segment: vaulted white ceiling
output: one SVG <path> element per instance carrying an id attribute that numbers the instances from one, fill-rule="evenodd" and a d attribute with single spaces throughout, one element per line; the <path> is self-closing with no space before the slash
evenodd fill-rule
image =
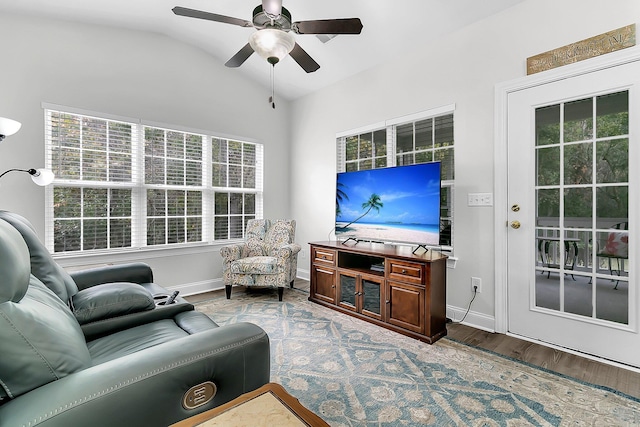
<path id="1" fill-rule="evenodd" d="M 291 57 L 287 57 L 275 67 L 276 88 L 279 97 L 292 100 L 310 93 L 381 63 L 405 54 L 427 55 L 430 43 L 442 43 L 442 36 L 517 4 L 522 0 L 283 0 L 283 4 L 291 13 L 293 21 L 359 17 L 364 25 L 361 35 L 341 35 L 325 43 L 313 35 L 295 35 L 296 41 L 321 67 L 317 72 L 306 74 Z M 201 48 L 223 64 L 245 45 L 254 29 L 174 15 L 171 10 L 175 5 L 252 21 L 252 10 L 260 4 L 259 0 L 0 0 L 0 11 L 14 12 L 87 23 L 127 28 L 160 33 Z M 233 70 L 269 88 L 270 82 L 270 65 L 255 53 L 239 68 Z"/>

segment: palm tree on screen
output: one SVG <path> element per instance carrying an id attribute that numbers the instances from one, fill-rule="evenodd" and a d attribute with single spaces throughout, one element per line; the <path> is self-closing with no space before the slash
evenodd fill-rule
<path id="1" fill-rule="evenodd" d="M 367 209 L 363 214 L 353 221 L 341 228 L 346 229 L 350 225 L 356 222 L 368 214 L 371 210 L 375 209 L 377 213 L 383 206 L 380 196 L 374 193 L 372 193 L 368 200 L 362 204 L 362 209 Z"/>
<path id="2" fill-rule="evenodd" d="M 344 200 L 349 200 L 349 198 L 347 194 L 341 187 L 345 187 L 346 186 L 342 183 L 338 182 L 337 184 L 336 197 L 336 216 L 338 216 L 341 214 L 340 203 Z"/>

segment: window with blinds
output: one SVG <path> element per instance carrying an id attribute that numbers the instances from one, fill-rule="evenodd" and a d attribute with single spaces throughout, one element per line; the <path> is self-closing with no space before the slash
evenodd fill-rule
<path id="1" fill-rule="evenodd" d="M 345 171 L 354 171 L 378 168 L 387 166 L 387 146 L 386 129 L 369 132 L 345 137 Z"/>
<path id="2" fill-rule="evenodd" d="M 262 218 L 262 144 L 229 140 L 194 132 L 187 132 L 142 124 L 137 120 L 120 120 L 45 108 L 47 161 L 55 176 L 54 183 L 47 188 L 47 220 L 46 224 L 47 246 L 55 252 L 77 252 L 183 244 L 242 238 L 247 218 Z"/>
<path id="3" fill-rule="evenodd" d="M 221 139 L 212 139 L 212 187 L 222 189 L 215 192 L 214 207 L 214 239 L 219 240 L 242 238 L 248 220 L 258 218 L 256 212 L 262 212 L 262 199 L 256 191 L 262 175 L 262 162 L 255 161 L 263 157 L 261 145 L 252 144 Z M 222 191 L 225 187 L 229 191 Z"/>
<path id="4" fill-rule="evenodd" d="M 337 137 L 337 172 L 362 170 L 403 165 L 407 165 L 437 161 L 441 161 L 441 193 L 440 246 L 452 247 L 453 209 L 453 201 L 455 184 L 454 155 L 454 123 L 453 106 L 433 111 L 421 113 L 404 118 L 390 120 L 372 130 L 361 131 L 351 135 L 348 131 Z"/>

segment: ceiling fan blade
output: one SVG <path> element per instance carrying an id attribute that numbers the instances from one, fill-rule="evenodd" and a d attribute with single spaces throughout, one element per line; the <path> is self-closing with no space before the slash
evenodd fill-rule
<path id="1" fill-rule="evenodd" d="M 320 67 L 320 65 L 308 55 L 309 54 L 305 51 L 296 43 L 293 49 L 290 53 L 290 56 L 308 73 L 317 71 Z"/>
<path id="2" fill-rule="evenodd" d="M 359 18 L 344 18 L 342 19 L 316 20 L 295 22 L 292 27 L 296 33 L 301 34 L 360 34 L 364 25 Z"/>
<path id="3" fill-rule="evenodd" d="M 248 42 L 246 45 L 224 64 L 228 67 L 232 67 L 233 68 L 238 67 L 244 63 L 254 52 L 253 48 L 252 48 Z"/>
<path id="4" fill-rule="evenodd" d="M 201 11 L 177 6 L 172 9 L 174 14 L 182 16 L 196 18 L 213 21 L 220 22 L 243 27 L 253 27 L 253 24 L 249 21 L 217 14 Z"/>
<path id="5" fill-rule="evenodd" d="M 282 0 L 262 0 L 262 5 L 264 13 L 265 11 L 269 15 L 276 17 L 280 16 L 282 11 Z"/>

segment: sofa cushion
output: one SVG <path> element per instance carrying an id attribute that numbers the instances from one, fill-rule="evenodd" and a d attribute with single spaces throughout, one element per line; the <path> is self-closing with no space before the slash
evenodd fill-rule
<path id="1" fill-rule="evenodd" d="M 250 257 L 267 255 L 264 243 L 264 239 L 267 232 L 270 222 L 269 220 L 262 219 L 260 220 L 248 220 L 245 232 L 245 244 L 243 248 L 242 255 L 243 258 Z"/>
<path id="2" fill-rule="evenodd" d="M 243 258 L 252 257 L 262 256 L 266 255 L 266 249 L 265 245 L 263 241 L 258 239 L 253 238 L 251 239 L 247 239 L 243 248 L 242 255 Z"/>
<path id="3" fill-rule="evenodd" d="M 24 297 L 18 302 L 9 301 L 0 303 L 0 341 L 2 345 L 2 355 L 0 359 L 0 385 L 9 397 L 15 397 L 90 366 L 90 356 L 80 326 L 68 307 L 49 289 L 31 274 L 29 288 Z"/>
<path id="4" fill-rule="evenodd" d="M 253 257 L 243 258 L 232 262 L 230 268 L 230 272 L 237 274 L 278 274 L 278 269 L 277 258 L 270 256 L 255 256 Z"/>
<path id="5" fill-rule="evenodd" d="M 174 318 L 175 323 L 182 329 L 191 335 L 219 327 L 213 320 L 206 315 L 198 311 L 193 310 L 191 311 L 187 311 L 177 314 Z"/>
<path id="6" fill-rule="evenodd" d="M 74 315 L 80 324 L 83 324 L 108 318 L 154 309 L 155 305 L 153 297 L 144 287 L 137 284 L 125 282 L 117 282 L 98 285 L 81 290 L 72 298 Z"/>
<path id="7" fill-rule="evenodd" d="M 608 235 L 606 244 L 604 249 L 599 255 L 609 256 L 613 257 L 624 258 L 628 258 L 628 233 L 620 232 L 610 232 Z"/>
<path id="8" fill-rule="evenodd" d="M 164 319 L 140 325 L 91 340 L 87 344 L 92 360 L 92 364 L 96 365 L 171 341 L 195 334 L 218 328 L 219 326 L 205 314 L 194 310 L 177 313 L 172 319 Z"/>
<path id="9" fill-rule="evenodd" d="M 88 348 L 91 355 L 93 365 L 98 365 L 106 362 L 115 359 L 170 341 L 189 336 L 189 333 L 179 327 L 173 319 L 165 319 L 124 330 L 96 339 L 87 343 Z"/>

